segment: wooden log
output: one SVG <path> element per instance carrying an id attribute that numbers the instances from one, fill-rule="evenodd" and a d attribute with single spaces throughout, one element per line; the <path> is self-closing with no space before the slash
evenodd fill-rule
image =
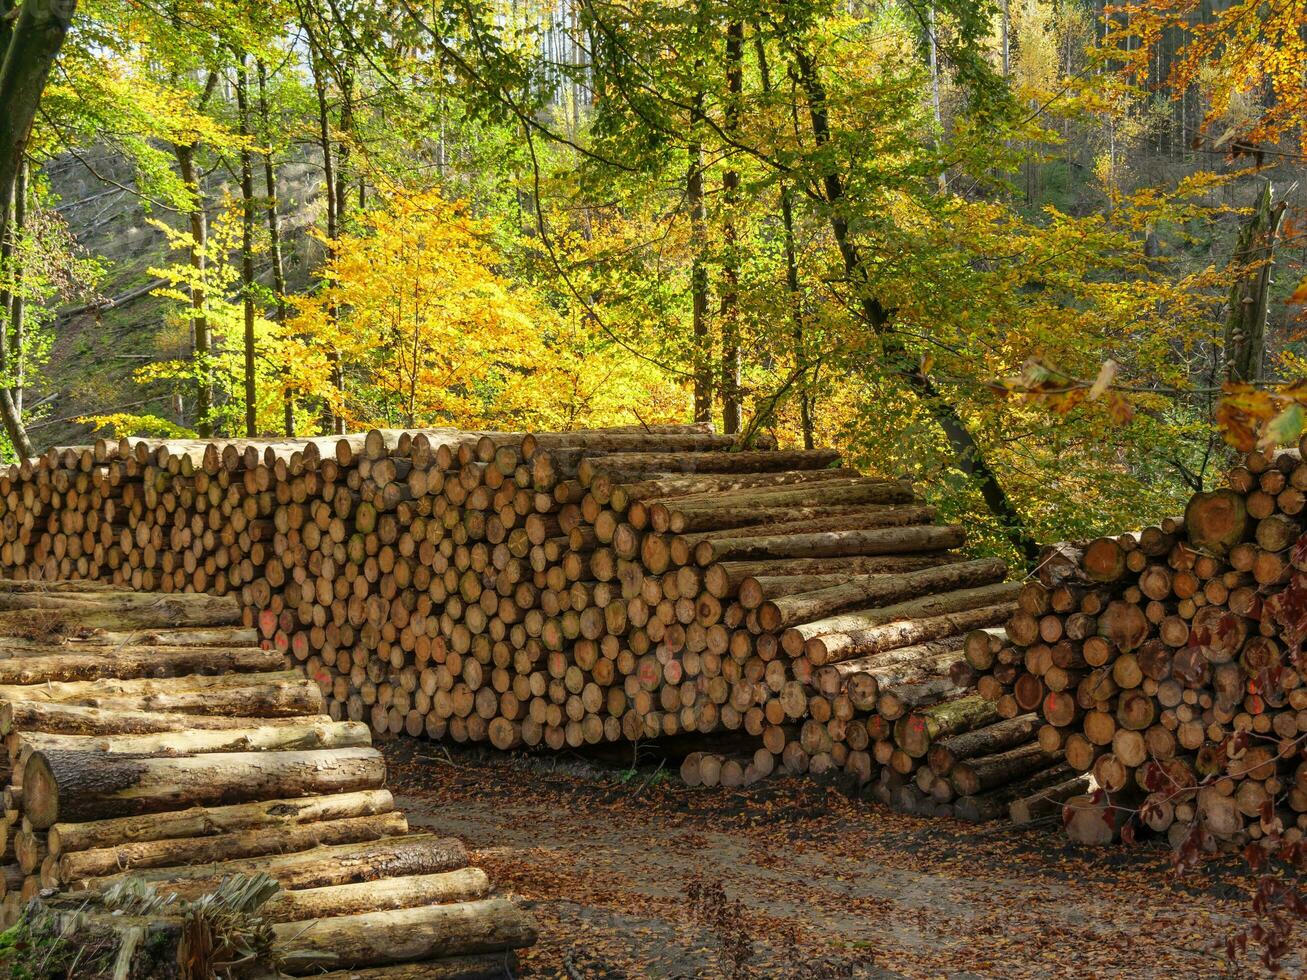
<path id="1" fill-rule="evenodd" d="M 695 547 L 694 558 L 701 567 L 725 560 L 894 554 L 916 552 L 943 551 L 960 546 L 965 538 L 962 529 L 956 526 L 912 526 L 900 528 L 826 532 L 771 537 L 737 538 L 701 542 Z"/>
<path id="2" fill-rule="evenodd" d="M 497 951 L 531 945 L 537 937 L 533 923 L 513 903 L 504 899 L 485 899 L 473 902 L 371 912 L 354 916 L 275 924 L 274 929 L 278 946 L 286 952 L 320 953 L 331 957 L 331 963 L 347 966 L 369 966 L 446 956 Z M 310 966 L 297 972 L 311 972 Z"/>
<path id="3" fill-rule="evenodd" d="M 966 732 L 962 732 L 934 742 L 926 753 L 929 769 L 941 776 L 949 774 L 958 762 L 976 757 L 989 755 L 1028 743 L 1036 734 L 1041 723 L 1038 713 L 1032 712 Z"/>
<path id="4" fill-rule="evenodd" d="M 59 703 L 26 701 L 0 703 L 0 735 L 8 735 L 15 731 L 34 731 L 75 735 L 123 735 L 181 731 L 189 729 L 207 730 L 244 729 L 286 725 L 327 724 L 333 720 L 326 715 L 299 715 L 288 717 L 263 717 L 208 715 L 126 710 L 112 710 Z"/>
<path id="5" fill-rule="evenodd" d="M 975 823 L 987 822 L 1006 816 L 1012 803 L 1038 793 L 1044 788 L 1061 784 L 1074 779 L 1074 774 L 1070 767 L 1063 763 L 1038 770 L 1022 778 L 997 787 L 980 795 L 960 796 L 954 803 L 954 813 L 960 819 Z"/>
<path id="6" fill-rule="evenodd" d="M 62 882 L 105 876 L 129 869 L 170 867 L 190 863 L 204 863 L 269 854 L 291 853 L 325 845 L 350 844 L 404 835 L 408 832 L 408 822 L 402 813 L 393 811 L 382 814 L 260 828 L 212 836 L 158 840 L 133 844 L 119 843 L 100 848 L 64 853 L 57 861 L 58 880 Z"/>
<path id="7" fill-rule="evenodd" d="M 22 732 L 10 738 L 10 747 L 18 765 L 23 765 L 32 751 L 56 750 L 144 755 L 185 755 L 276 750 L 281 751 L 365 747 L 371 745 L 371 730 L 367 725 L 357 722 L 328 722 L 233 729 L 175 731 L 156 734 L 95 736 Z"/>
<path id="8" fill-rule="evenodd" d="M 326 821 L 334 821 L 389 813 L 395 808 L 389 790 L 378 789 L 325 796 L 287 798 L 224 806 L 193 807 L 183 810 L 78 823 L 57 823 L 48 828 L 49 853 L 56 855 L 118 845 L 249 832 Z"/>
<path id="9" fill-rule="evenodd" d="M 990 755 L 960 761 L 951 771 L 950 779 L 959 796 L 974 796 L 1018 780 L 1034 772 L 1045 770 L 1057 762 L 1058 756 L 1047 753 L 1038 742 L 1033 742 Z"/>
<path id="10" fill-rule="evenodd" d="M 912 712 L 896 721 L 893 732 L 895 743 L 912 758 L 923 758 L 933 742 L 937 739 L 993 723 L 1000 719 L 995 704 L 978 695 L 969 695 L 954 700 L 928 706 Z"/>
<path id="11" fill-rule="evenodd" d="M 208 627 L 239 624 L 241 616 L 239 605 L 234 596 L 219 597 L 202 594 L 115 593 L 103 599 L 86 597 L 68 598 L 57 595 L 27 593 L 23 594 L 0 594 L 0 632 L 4 622 L 12 622 L 12 614 L 39 611 L 51 617 L 57 617 L 82 629 L 122 629 L 127 628 L 164 629 L 182 626 Z"/>
<path id="12" fill-rule="evenodd" d="M 1225 555 L 1230 548 L 1244 539 L 1248 528 L 1248 520 L 1244 496 L 1230 489 L 1218 489 L 1213 491 L 1194 494 L 1186 507 L 1184 521 L 1187 539 L 1194 548 L 1217 555 Z"/>
<path id="13" fill-rule="evenodd" d="M 512 980 L 519 975 L 516 954 L 511 951 L 464 957 L 448 957 L 416 963 L 395 964 L 387 966 L 333 971 L 316 975 L 318 980 Z"/>
<path id="14" fill-rule="evenodd" d="M 298 890 L 405 876 L 441 873 L 467 867 L 467 853 L 461 841 L 432 834 L 416 834 L 356 844 L 327 846 L 293 854 L 265 856 L 189 866 L 141 870 L 64 884 L 80 890 L 101 890 L 129 876 L 153 884 L 158 893 L 190 898 L 205 894 L 230 875 L 265 873 L 276 879 L 286 890 Z"/>
<path id="15" fill-rule="evenodd" d="M 173 677 L 184 675 L 280 671 L 285 665 L 284 656 L 277 651 L 257 648 L 167 647 L 136 646 L 112 649 L 109 653 L 74 653 L 52 652 L 48 654 L 0 659 L 0 685 L 28 685 L 49 682 L 73 682 L 107 678 L 119 679 Z"/>
<path id="16" fill-rule="evenodd" d="M 782 578 L 861 575 L 910 572 L 964 559 L 952 553 L 934 554 L 861 556 L 814 558 L 767 559 L 748 561 L 727 561 L 710 565 L 704 572 L 704 587 L 717 599 L 735 596 L 749 578 L 778 580 Z"/>
<path id="17" fill-rule="evenodd" d="M 490 882 L 485 872 L 478 868 L 469 867 L 443 873 L 390 878 L 317 888 L 279 892 L 259 911 L 272 921 L 305 921 L 318 918 L 330 918 L 389 909 L 413 908 L 427 905 L 466 902 L 486 897 L 490 892 Z"/>
<path id="18" fill-rule="evenodd" d="M 774 632 L 796 624 L 813 622 L 852 607 L 908 601 L 924 594 L 933 594 L 986 585 L 1000 581 L 1006 576 L 1006 565 L 999 559 L 980 559 L 899 575 L 869 576 L 812 592 L 786 596 L 764 602 L 757 612 L 762 630 Z"/>
<path id="19" fill-rule="evenodd" d="M 1076 773 L 1061 781 L 1035 789 L 1031 794 L 1014 800 L 1009 805 L 1009 816 L 1016 825 L 1027 825 L 1041 818 L 1059 815 L 1065 802 L 1073 796 L 1085 794 L 1093 790 L 1092 777 L 1089 773 Z"/>
<path id="20" fill-rule="evenodd" d="M 781 638 L 783 649 L 792 656 L 805 655 L 815 665 L 876 653 L 880 650 L 955 634 L 995 624 L 1011 615 L 1019 583 L 999 583 L 971 589 L 961 589 L 870 609 L 851 611 L 786 629 Z"/>
<path id="21" fill-rule="evenodd" d="M 368 747 L 306 751 L 224 753 L 177 757 L 122 757 L 92 752 L 49 751 L 32 753 L 25 765 L 23 779 L 24 815 L 40 830 L 59 822 L 77 822 L 179 809 L 198 804 L 230 804 L 274 797 L 314 796 L 380 788 L 385 782 L 385 761 L 379 752 Z"/>

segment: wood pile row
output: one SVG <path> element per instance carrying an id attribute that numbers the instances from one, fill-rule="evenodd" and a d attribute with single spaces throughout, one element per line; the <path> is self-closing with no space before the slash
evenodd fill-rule
<path id="1" fill-rule="evenodd" d="M 1195 833 L 1205 848 L 1239 846 L 1280 826 L 1291 841 L 1307 830 L 1307 700 L 1302 643 L 1307 627 L 1307 549 L 1303 543 L 1307 473 L 1301 450 L 1251 453 L 1229 473 L 1228 487 L 1192 496 L 1184 515 L 1132 533 L 1049 549 L 1035 579 L 1024 585 L 1003 636 L 973 634 L 965 645 L 966 660 L 978 675 L 978 690 L 1003 717 L 1039 715 L 1038 745 L 1076 774 L 1091 775 L 1099 790 L 1087 795 L 1071 779 L 1045 792 L 1034 814 L 1025 806 L 1013 807 L 1013 817 L 1022 822 L 1061 806 L 1068 833 L 1077 840 L 1102 843 L 1117 838 L 1128 820 L 1181 844 Z"/>
<path id="2" fill-rule="evenodd" d="M 45 889 L 98 892 L 131 876 L 163 893 L 197 899 L 234 874 L 268 873 L 283 887 L 263 909 L 286 949 L 324 952 L 341 969 L 430 961 L 431 976 L 466 966 L 469 976 L 501 976 L 512 949 L 533 943 L 532 925 L 510 901 L 493 896 L 485 873 L 471 866 L 459 840 L 412 832 L 385 786 L 386 766 L 367 725 L 326 716 L 320 687 L 243 625 L 236 596 L 135 593 L 93 583 L 0 581 L 0 731 L 8 751 L 2 830 L 4 913 L 12 921 L 24 902 Z M 418 975 L 411 964 L 393 971 L 394 976 Z"/>
<path id="3" fill-rule="evenodd" d="M 120 585 L 241 595 L 246 621 L 320 680 L 331 718 L 367 722 L 377 731 L 549 749 L 678 735 L 744 732 L 756 739 L 752 753 L 728 760 L 707 741 L 684 769 L 691 781 L 752 781 L 778 768 L 876 783 L 881 796 L 922 812 L 950 812 L 957 797 L 994 797 L 1037 773 L 999 759 L 976 780 L 927 763 L 931 744 L 1003 721 L 956 666 L 968 631 L 1000 628 L 1013 611 L 1017 588 L 996 559 L 965 560 L 961 528 L 941 525 L 904 482 L 863 477 L 830 451 L 747 450 L 702 426 L 662 426 L 542 434 L 396 431 L 273 443 L 124 442 L 49 453 L 0 477 L 6 533 L 0 561 L 14 578 L 89 577 Z M 1006 725 L 976 739 L 991 755 L 1023 748 Z"/>

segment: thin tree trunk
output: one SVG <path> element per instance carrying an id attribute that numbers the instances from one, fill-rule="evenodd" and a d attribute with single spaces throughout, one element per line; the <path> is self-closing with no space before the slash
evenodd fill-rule
<path id="1" fill-rule="evenodd" d="M 322 67 L 319 56 L 310 58 L 318 107 L 319 138 L 323 159 L 328 243 L 326 261 L 330 261 L 334 252 L 335 242 L 339 233 L 337 191 L 325 80 L 322 75 Z M 327 354 L 331 370 L 331 382 L 342 402 L 344 397 L 343 368 L 338 350 L 332 349 Z M 344 434 L 344 421 L 342 415 L 332 409 L 329 413 L 328 421 L 333 434 Z M 334 320 L 338 311 L 333 308 L 328 309 L 328 315 Z"/>
<path id="2" fill-rule="evenodd" d="M 248 142 L 253 134 L 249 112 L 247 58 L 244 53 L 239 53 L 237 62 L 236 87 L 240 134 L 244 140 L 240 153 L 242 208 L 242 279 L 243 311 L 245 427 L 247 437 L 253 438 L 258 434 L 255 361 L 255 316 L 253 238 L 255 215 L 253 176 L 253 152 Z"/>
<path id="3" fill-rule="evenodd" d="M 796 364 L 804 367 L 804 377 L 798 381 L 800 414 L 804 448 L 811 450 L 815 445 L 814 418 L 814 399 L 809 388 L 806 361 L 807 356 L 805 333 L 803 298 L 799 277 L 793 219 L 792 188 L 782 179 L 779 192 L 782 223 L 786 286 L 790 302 Z M 760 33 L 755 33 L 755 44 L 761 84 L 764 95 L 771 95 L 771 81 L 764 39 Z"/>
<path id="4" fill-rule="evenodd" d="M 195 145 L 174 145 L 174 154 L 178 162 L 179 173 L 190 198 L 190 205 L 187 216 L 190 227 L 191 241 L 188 247 L 188 261 L 194 273 L 194 281 L 190 289 L 191 303 L 191 326 L 196 375 L 195 412 L 197 433 L 204 438 L 212 434 L 210 418 L 213 401 L 210 340 L 207 315 L 205 311 L 205 279 L 207 240 L 207 222 L 203 193 L 195 163 Z"/>
<path id="5" fill-rule="evenodd" d="M 861 291 L 860 304 L 864 320 L 881 340 L 886 367 L 898 376 L 920 397 L 945 435 L 954 453 L 956 466 L 977 482 L 987 506 L 1001 524 L 1006 538 L 1031 562 L 1038 557 L 1038 547 L 955 406 L 943 398 L 928 375 L 915 364 L 890 325 L 890 314 L 870 292 L 865 269 L 858 247 L 850 238 L 847 218 L 841 211 L 844 195 L 843 181 L 835 167 L 829 165 L 822 179 L 822 188 L 830 208 L 830 223 L 850 283 Z M 818 76 L 815 62 L 808 52 L 796 46 L 793 52 L 798 78 L 809 104 L 809 117 L 815 143 L 820 149 L 830 143 L 830 134 L 824 86 Z"/>
<path id="6" fill-rule="evenodd" d="M 264 176 L 266 192 L 265 208 L 269 235 L 269 247 L 277 312 L 276 319 L 279 326 L 284 330 L 288 317 L 287 291 L 282 246 L 274 157 L 272 146 L 273 136 L 266 91 L 267 75 L 265 63 L 260 59 L 257 63 L 259 91 L 259 105 L 263 147 Z M 284 416 L 285 434 L 289 437 L 295 436 L 295 402 L 290 387 L 286 386 L 284 393 Z"/>
<path id="7" fill-rule="evenodd" d="M 741 376 L 738 231 L 735 221 L 741 175 L 732 167 L 723 174 L 723 235 L 724 239 L 723 286 L 720 307 L 722 338 L 722 379 L 723 431 L 731 435 L 741 430 Z M 727 92 L 724 127 L 729 137 L 735 139 L 739 131 L 743 80 L 742 68 L 744 35 L 743 22 L 733 21 L 727 26 L 726 47 L 726 70 Z"/>
<path id="8" fill-rule="evenodd" d="M 691 245 L 693 252 L 691 273 L 692 327 L 694 391 L 694 421 L 710 422 L 712 413 L 712 394 L 711 342 L 708 319 L 708 290 L 706 208 L 703 178 L 703 157 L 701 141 L 701 129 L 705 120 L 703 91 L 699 90 L 693 97 L 689 123 L 690 129 L 688 148 L 687 196 L 691 225 Z M 702 22 L 706 15 L 701 3 L 695 16 L 699 19 L 696 33 L 701 34 L 706 26 Z M 703 62 L 700 58 L 696 63 L 696 77 L 702 74 Z"/>
<path id="9" fill-rule="evenodd" d="M 22 288 L 24 272 L 20 251 L 14 254 L 13 291 L 9 309 L 9 324 L 12 336 L 7 355 L 13 378 L 12 395 L 17 415 L 21 421 L 23 409 L 25 364 L 25 299 Z M 25 160 L 20 169 L 14 192 L 13 241 L 18 242 L 27 227 L 27 200 L 29 181 L 29 165 Z"/>

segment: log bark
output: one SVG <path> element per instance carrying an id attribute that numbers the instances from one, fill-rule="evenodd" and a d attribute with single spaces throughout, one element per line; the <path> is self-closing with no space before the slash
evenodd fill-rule
<path id="1" fill-rule="evenodd" d="M 87 681 L 102 678 L 124 679 L 154 677 L 176 677 L 189 674 L 223 674 L 280 671 L 285 665 L 285 657 L 276 650 L 264 650 L 257 647 L 243 648 L 133 646 L 106 649 L 102 652 L 64 652 L 66 647 L 51 648 L 47 652 L 23 651 L 21 655 L 0 660 L 0 685 L 25 685 L 52 682 Z"/>
<path id="2" fill-rule="evenodd" d="M 274 926 L 279 947 L 288 952 L 313 952 L 331 955 L 332 962 L 348 966 L 370 966 L 444 956 L 491 952 L 531 945 L 536 939 L 535 927 L 522 911 L 506 899 L 486 899 L 474 902 L 372 912 L 354 916 L 303 922 L 280 923 Z"/>
<path id="3" fill-rule="evenodd" d="M 731 598 L 751 578 L 778 582 L 783 578 L 792 578 L 861 575 L 910 572 L 963 560 L 957 554 L 939 554 L 831 557 L 825 558 L 800 558 L 745 561 L 728 561 L 710 565 L 704 572 L 704 587 L 716 598 Z M 787 591 L 777 594 L 791 594 Z"/>
<path id="4" fill-rule="evenodd" d="M 315 796 L 222 806 L 197 807 L 171 812 L 116 818 L 79 823 L 55 823 L 48 831 L 48 849 L 54 855 L 107 847 L 186 838 L 195 838 L 273 829 L 325 821 L 334 821 L 389 813 L 395 808 L 390 791 L 380 789 L 325 796 Z"/>
<path id="5" fill-rule="evenodd" d="M 1045 752 L 1038 742 L 1031 742 L 1025 745 L 990 755 L 962 761 L 953 768 L 950 777 L 956 791 L 962 796 L 974 796 L 1020 779 L 1033 772 L 1045 770 L 1057 762 L 1057 756 Z"/>
<path id="6" fill-rule="evenodd" d="M 510 951 L 473 956 L 443 958 L 417 963 L 398 964 L 380 967 L 334 971 L 317 975 L 317 980 L 513 980 L 519 975 L 516 954 Z"/>
<path id="7" fill-rule="evenodd" d="M 195 805 L 251 802 L 261 798 L 307 796 L 377 789 L 385 784 L 385 762 L 380 753 L 370 747 L 296 752 L 253 752 L 212 754 L 169 758 L 121 757 L 92 752 L 51 751 L 34 753 L 25 764 L 23 780 L 24 813 L 34 826 L 42 830 L 60 822 L 75 822 L 174 810 Z"/>
<path id="8" fill-rule="evenodd" d="M 418 875 L 315 888 L 279 892 L 260 911 L 271 920 L 283 922 L 336 917 L 390 909 L 414 908 L 429 905 L 471 901 L 486 897 L 491 891 L 489 878 L 482 869 L 469 867 L 438 874 Z"/>
<path id="9" fill-rule="evenodd" d="M 903 602 L 928 594 L 935 594 L 992 584 L 1001 580 L 1006 574 L 1005 564 L 999 559 L 979 559 L 901 575 L 870 576 L 812 592 L 781 597 L 764 602 L 759 608 L 759 621 L 763 630 L 775 632 L 796 624 L 817 621 L 842 610 L 861 605 Z"/>
<path id="10" fill-rule="evenodd" d="M 170 839 L 130 844 L 120 843 L 105 847 L 62 854 L 57 863 L 58 882 L 65 882 L 105 876 L 131 869 L 157 868 L 251 857 L 270 854 L 294 853 L 325 845 L 351 844 L 401 836 L 408 832 L 408 822 L 402 813 L 392 811 L 383 814 L 310 822 L 277 827 L 265 827 L 214 836 Z"/>
<path id="11" fill-rule="evenodd" d="M 941 776 L 948 775 L 960 761 L 992 754 L 1025 744 L 1035 737 L 1041 723 L 1038 713 L 1033 712 L 939 740 L 930 746 L 926 756 L 930 770 Z"/>
<path id="12" fill-rule="evenodd" d="M 190 729 L 207 730 L 245 729 L 287 725 L 328 724 L 333 720 L 327 715 L 296 714 L 286 717 L 229 716 L 158 712 L 142 710 L 113 710 L 60 703 L 17 701 L 0 704 L 0 735 L 7 736 L 15 731 L 32 731 L 78 735 L 93 735 L 102 736 L 175 732 Z"/>
<path id="13" fill-rule="evenodd" d="M 931 744 L 937 739 L 993 723 L 999 719 L 997 708 L 993 703 L 977 695 L 968 695 L 955 700 L 932 705 L 910 713 L 897 721 L 893 727 L 894 742 L 912 758 L 924 758 Z"/>
<path id="14" fill-rule="evenodd" d="M 962 529 L 956 526 L 912 526 L 901 528 L 825 532 L 771 537 L 739 538 L 700 542 L 694 549 L 695 561 L 701 566 L 727 560 L 774 558 L 857 556 L 943 551 L 962 545 L 964 537 Z"/>
<path id="15" fill-rule="evenodd" d="M 129 876 L 151 883 L 159 894 L 173 894 L 181 898 L 192 898 L 205 894 L 231 875 L 265 873 L 276 879 L 286 890 L 299 890 L 413 875 L 436 874 L 467 867 L 467 852 L 460 841 L 431 834 L 415 834 L 407 837 L 387 838 L 373 842 L 322 847 L 295 854 L 258 857 L 182 867 L 147 869 L 64 884 L 80 890 L 101 890 Z"/>

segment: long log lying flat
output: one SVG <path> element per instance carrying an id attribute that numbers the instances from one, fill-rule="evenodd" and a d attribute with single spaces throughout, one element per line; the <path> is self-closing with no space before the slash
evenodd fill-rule
<path id="1" fill-rule="evenodd" d="M 23 778 L 23 812 L 34 827 L 45 829 L 59 822 L 74 822 L 180 809 L 194 805 L 242 803 L 283 796 L 308 796 L 376 789 L 385 785 L 385 760 L 378 751 L 371 748 L 345 748 L 307 751 L 218 753 L 176 757 L 117 756 L 103 753 L 53 750 L 33 753 L 26 762 Z"/>

